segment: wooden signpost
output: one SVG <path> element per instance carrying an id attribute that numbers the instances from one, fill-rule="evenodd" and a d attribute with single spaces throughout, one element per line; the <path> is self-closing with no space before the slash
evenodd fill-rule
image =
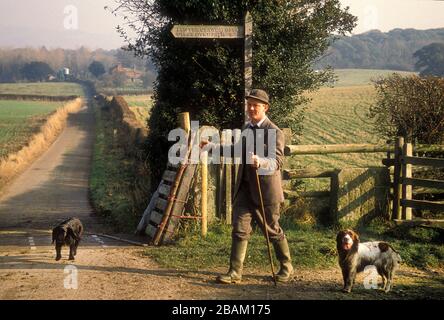
<path id="1" fill-rule="evenodd" d="M 248 95 L 252 88 L 252 36 L 253 22 L 251 14 L 247 12 L 244 19 L 244 25 L 233 26 L 215 25 L 174 25 L 171 31 L 174 37 L 179 38 L 195 38 L 228 39 L 244 39 L 244 89 L 245 93 L 244 96 Z M 245 99 L 244 104 L 244 118 L 247 122 L 247 105 Z"/>

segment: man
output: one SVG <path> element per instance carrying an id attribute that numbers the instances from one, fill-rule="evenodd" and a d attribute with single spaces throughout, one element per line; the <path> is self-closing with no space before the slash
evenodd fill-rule
<path id="1" fill-rule="evenodd" d="M 281 170 L 283 163 L 284 136 L 281 130 L 267 118 L 266 113 L 269 109 L 269 96 L 264 90 L 253 89 L 247 97 L 248 114 L 250 121 L 243 127 L 243 133 L 247 130 L 251 131 L 254 135 L 255 140 L 264 141 L 264 154 L 260 156 L 255 152 L 247 155 L 248 145 L 242 144 L 243 160 L 239 166 L 234 192 L 233 205 L 232 240 L 229 273 L 216 277 L 218 282 L 228 284 L 241 282 L 243 266 L 249 239 L 252 231 L 251 222 L 255 220 L 263 230 L 264 223 L 262 216 L 256 174 L 256 170 L 258 170 L 265 211 L 268 233 L 275 250 L 276 256 L 280 263 L 280 269 L 276 276 L 277 282 L 288 282 L 293 272 L 288 244 L 283 231 L 279 224 L 280 211 L 280 203 L 284 201 L 281 179 Z M 260 149 L 262 146 L 255 144 Z M 206 145 L 205 141 L 201 146 Z"/>

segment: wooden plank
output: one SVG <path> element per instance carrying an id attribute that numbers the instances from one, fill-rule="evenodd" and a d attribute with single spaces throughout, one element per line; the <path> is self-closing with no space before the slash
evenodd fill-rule
<path id="1" fill-rule="evenodd" d="M 187 201 L 191 185 L 196 171 L 197 165 L 195 164 L 189 164 L 185 169 L 176 194 L 176 199 L 172 205 L 170 217 L 168 221 L 167 227 L 174 226 L 178 225 L 179 220 L 178 216 L 182 215 L 185 204 Z M 173 236 L 173 232 L 166 232 L 162 237 L 162 242 L 167 241 Z"/>
<path id="2" fill-rule="evenodd" d="M 207 208 L 208 208 L 208 166 L 207 162 L 208 158 L 208 153 L 209 152 L 205 151 L 201 153 L 201 220 L 201 233 L 202 237 L 206 237 L 208 229 L 207 216 L 208 212 Z"/>
<path id="3" fill-rule="evenodd" d="M 252 85 L 253 81 L 252 76 L 252 59 L 253 55 L 252 42 L 253 36 L 252 38 L 253 28 L 253 20 L 251 15 L 247 10 L 244 20 L 244 32 L 243 36 L 244 40 L 244 95 L 246 97 L 252 89 Z M 247 122 L 248 120 L 248 116 L 247 103 L 246 98 L 244 100 L 244 121 Z"/>
<path id="4" fill-rule="evenodd" d="M 407 201 L 412 199 L 412 186 L 407 184 L 402 184 L 402 199 Z M 412 165 L 408 164 L 404 164 L 402 167 L 402 177 L 407 179 L 412 178 Z M 412 220 L 412 208 L 406 206 L 402 206 L 402 216 L 407 220 Z M 409 157 L 413 156 L 413 148 L 411 143 L 405 143 L 403 147 L 403 155 Z"/>
<path id="5" fill-rule="evenodd" d="M 441 167 L 439 168 L 444 167 L 444 159 L 438 158 L 417 157 L 407 156 L 405 156 L 401 158 L 402 163 L 405 164 L 420 165 L 424 166 Z"/>
<path id="6" fill-rule="evenodd" d="M 167 167 L 170 169 L 168 170 L 175 171 L 179 168 L 181 164 L 180 163 L 176 164 L 171 164 L 173 163 L 168 162 Z"/>
<path id="7" fill-rule="evenodd" d="M 416 186 L 429 188 L 444 189 L 444 181 L 438 180 L 423 179 L 409 178 L 403 178 L 402 181 L 403 184 L 410 185 L 416 187 Z"/>
<path id="8" fill-rule="evenodd" d="M 404 206 L 412 208 L 427 210 L 444 210 L 444 203 L 440 202 L 436 202 L 421 200 L 401 200 L 401 205 Z"/>
<path id="9" fill-rule="evenodd" d="M 187 172 L 192 168 L 195 170 L 196 165 L 191 163 L 185 166 L 180 166 L 175 180 L 171 188 L 170 194 L 168 198 L 168 204 L 166 209 L 165 209 L 161 224 L 160 224 L 157 232 L 153 240 L 153 244 L 157 245 L 161 244 L 164 238 L 168 239 L 168 235 L 163 231 L 168 228 L 170 221 L 176 217 L 181 215 L 182 211 L 175 212 L 174 209 L 177 204 L 182 205 L 181 209 L 183 209 L 185 203 L 190 189 L 190 183 L 186 184 L 186 191 L 181 199 L 179 192 L 184 189 L 183 186 L 183 182 Z M 198 136 L 196 132 L 191 131 L 191 136 L 188 142 L 187 150 L 185 159 L 189 160 L 193 143 L 195 143 Z M 192 175 L 194 176 L 194 170 Z"/>
<path id="10" fill-rule="evenodd" d="M 157 190 L 156 190 L 152 196 L 150 201 L 149 204 L 145 210 L 139 223 L 136 229 L 136 232 L 140 234 L 144 231 L 148 223 L 151 212 L 155 206 L 156 203 L 158 198 L 159 198 L 159 194 Z"/>
<path id="11" fill-rule="evenodd" d="M 409 221 L 403 220 L 399 220 L 395 219 L 394 222 L 399 225 L 399 224 L 415 226 L 416 225 L 422 225 L 426 226 L 433 225 L 444 225 L 444 219 L 427 219 L 417 218 L 419 219 L 414 219 Z"/>
<path id="12" fill-rule="evenodd" d="M 163 196 L 168 197 L 170 192 L 171 186 L 165 184 L 161 184 L 158 189 L 159 194 Z"/>
<path id="13" fill-rule="evenodd" d="M 220 25 L 174 25 L 171 32 L 175 38 L 212 38 L 239 39 L 244 38 L 244 26 Z"/>
<path id="14" fill-rule="evenodd" d="M 394 150 L 391 146 L 385 145 L 361 144 L 338 144 L 336 145 L 289 145 L 285 146 L 284 150 L 284 154 L 287 156 L 293 155 L 320 154 L 347 153 L 365 153 L 386 152 Z"/>
<path id="15" fill-rule="evenodd" d="M 191 129 L 190 117 L 189 112 L 183 112 L 178 114 L 178 123 L 179 127 L 186 131 L 187 135 L 188 135 Z"/>
<path id="16" fill-rule="evenodd" d="M 233 167 L 232 164 L 226 164 L 225 167 L 225 179 L 226 183 L 225 194 L 226 201 L 225 203 L 226 209 L 225 207 L 226 214 L 225 218 L 226 224 L 232 225 L 232 181 L 233 176 L 232 175 L 232 171 Z"/>
<path id="17" fill-rule="evenodd" d="M 402 156 L 404 141 L 404 137 L 398 137 L 396 141 L 394 154 L 395 158 L 394 174 L 393 197 L 394 195 L 393 202 L 393 210 L 392 219 L 402 219 L 402 209 L 400 205 L 401 195 L 402 190 L 401 177 L 402 170 L 401 165 L 400 159 Z"/>
<path id="18" fill-rule="evenodd" d="M 153 238 L 155 235 L 157 231 L 157 227 L 154 226 L 150 224 L 148 224 L 146 228 L 145 232 L 149 237 Z"/>
<path id="19" fill-rule="evenodd" d="M 156 203 L 155 207 L 161 211 L 163 212 L 167 206 L 168 202 L 167 200 L 160 198 L 158 198 L 156 202 Z"/>
<path id="20" fill-rule="evenodd" d="M 163 213 L 161 213 L 155 210 L 154 210 L 151 212 L 150 221 L 158 225 L 161 223 L 163 217 Z"/>
<path id="21" fill-rule="evenodd" d="M 177 172 L 176 171 L 166 170 L 163 175 L 162 178 L 164 180 L 170 182 L 174 182 L 176 175 Z"/>
<path id="22" fill-rule="evenodd" d="M 172 239 L 176 231 L 176 228 L 179 226 L 170 223 L 164 230 L 164 233 L 162 237 L 162 244 L 167 244 L 172 242 Z"/>
<path id="23" fill-rule="evenodd" d="M 294 179 L 309 178 L 329 178 L 333 175 L 334 171 L 330 170 L 314 169 L 298 169 L 296 170 L 283 170 L 283 176 L 284 180 Z"/>
<path id="24" fill-rule="evenodd" d="M 218 167 L 219 175 L 217 181 L 217 213 L 219 217 L 223 216 L 224 209 L 223 211 L 224 195 L 224 158 L 222 154 L 221 155 L 220 160 L 220 164 Z M 226 143 L 226 135 L 223 131 L 221 134 L 221 146 L 225 145 Z"/>

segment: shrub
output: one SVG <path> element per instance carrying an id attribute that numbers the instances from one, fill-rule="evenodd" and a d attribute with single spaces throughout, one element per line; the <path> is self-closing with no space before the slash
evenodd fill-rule
<path id="1" fill-rule="evenodd" d="M 379 79 L 374 82 L 377 93 L 377 101 L 371 108 L 368 116 L 375 121 L 375 130 L 382 137 L 386 139 L 392 139 L 398 136 L 405 136 L 407 142 L 429 144 L 440 144 L 444 143 L 444 78 L 430 77 L 423 78 L 415 75 L 411 76 L 403 77 L 398 74 L 394 74 L 388 77 Z"/>

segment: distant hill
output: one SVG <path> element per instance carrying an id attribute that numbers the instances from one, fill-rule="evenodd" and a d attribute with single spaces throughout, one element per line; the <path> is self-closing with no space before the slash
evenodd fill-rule
<path id="1" fill-rule="evenodd" d="M 413 53 L 419 49 L 431 43 L 436 42 L 444 43 L 444 28 L 438 29 L 421 30 L 411 29 L 394 29 L 389 32 L 385 33 L 378 30 L 369 31 L 365 33 L 348 37 L 342 36 L 331 45 L 325 56 L 316 63 L 315 68 L 321 68 L 330 65 L 335 68 L 393 69 L 394 70 L 415 71 L 414 65 L 416 61 L 413 57 Z"/>

